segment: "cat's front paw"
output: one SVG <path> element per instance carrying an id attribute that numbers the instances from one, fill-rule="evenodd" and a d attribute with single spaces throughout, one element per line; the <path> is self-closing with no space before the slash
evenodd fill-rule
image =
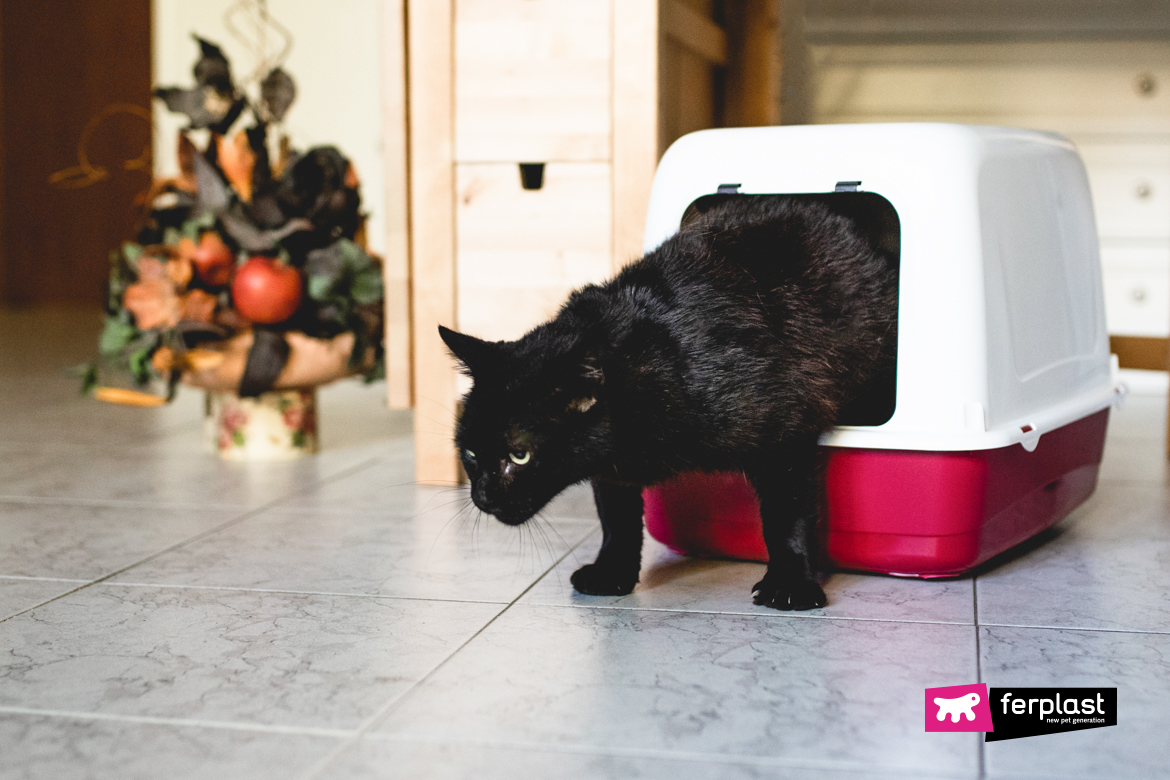
<path id="1" fill-rule="evenodd" d="M 753 603 L 780 610 L 805 610 L 826 606 L 827 599 L 823 590 L 818 583 L 810 579 L 787 579 L 781 578 L 773 579 L 767 576 L 753 587 Z"/>
<path id="2" fill-rule="evenodd" d="M 612 567 L 596 563 L 585 565 L 572 574 L 570 580 L 575 590 L 584 595 L 605 596 L 618 596 L 625 595 L 631 592 L 638 580 L 638 575 L 636 571 L 632 574 L 619 571 Z"/>

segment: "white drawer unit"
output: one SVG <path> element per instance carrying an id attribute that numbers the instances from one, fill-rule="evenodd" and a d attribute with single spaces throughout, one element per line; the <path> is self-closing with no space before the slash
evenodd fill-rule
<path id="1" fill-rule="evenodd" d="M 1164 337 L 1170 334 L 1170 242 L 1149 246 L 1125 246 L 1104 238 L 1101 252 L 1103 271 L 1107 327 L 1110 334 L 1140 336 Z"/>
<path id="2" fill-rule="evenodd" d="M 1170 144 L 1094 143 L 1079 145 L 1086 164 L 1094 201 L 1099 233 L 1102 238 L 1147 238 L 1170 239 Z"/>

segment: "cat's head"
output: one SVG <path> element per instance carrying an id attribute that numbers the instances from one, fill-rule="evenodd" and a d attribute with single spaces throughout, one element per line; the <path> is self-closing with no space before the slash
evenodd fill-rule
<path id="1" fill-rule="evenodd" d="M 605 377 L 598 357 L 575 335 L 557 335 L 544 326 L 513 342 L 490 342 L 440 327 L 440 336 L 474 383 L 465 398 L 454 441 L 470 481 L 472 500 L 478 508 L 511 525 L 522 524 L 565 488 L 597 472 L 606 452 L 608 425 L 605 398 Z"/>

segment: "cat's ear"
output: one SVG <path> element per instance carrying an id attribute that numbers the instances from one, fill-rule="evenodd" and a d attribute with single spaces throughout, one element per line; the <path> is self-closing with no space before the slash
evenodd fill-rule
<path id="1" fill-rule="evenodd" d="M 572 399 L 568 404 L 567 411 L 585 412 L 592 408 L 597 402 L 599 388 L 604 384 L 604 372 L 597 356 L 590 351 L 581 359 L 578 365 L 579 375 L 572 384 L 574 390 Z"/>
<path id="2" fill-rule="evenodd" d="M 587 352 L 581 362 L 581 377 L 587 384 L 598 387 L 604 384 L 605 379 L 603 370 L 598 356 L 592 352 Z"/>
<path id="3" fill-rule="evenodd" d="M 472 336 L 456 332 L 440 325 L 438 329 L 441 338 L 455 358 L 459 361 L 468 373 L 472 374 L 498 361 L 499 357 L 499 349 L 495 343 L 482 340 Z"/>

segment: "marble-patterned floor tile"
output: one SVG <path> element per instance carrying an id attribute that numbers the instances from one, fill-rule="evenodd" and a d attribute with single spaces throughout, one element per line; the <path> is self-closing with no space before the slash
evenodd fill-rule
<path id="1" fill-rule="evenodd" d="M 0 379 L 0 396 L 6 400 L 0 411 L 0 440 L 8 442 L 72 444 L 100 447 L 117 447 L 161 439 L 185 428 L 194 429 L 202 424 L 202 400 L 194 397 L 180 397 L 172 404 L 155 408 L 136 408 L 100 402 L 80 395 L 77 380 L 71 377 L 47 380 L 23 376 L 19 381 Z"/>
<path id="2" fill-rule="evenodd" d="M 202 449 L 195 432 L 186 432 L 149 444 L 117 448 L 53 443 L 17 443 L 0 441 L 0 497 L 45 497 L 97 501 L 125 501 L 210 506 L 254 507 L 300 492 L 315 484 L 368 462 L 371 456 L 366 452 L 323 453 L 293 461 L 240 463 L 222 461 Z"/>
<path id="3" fill-rule="evenodd" d="M 77 578 L 90 580 L 105 576 L 155 553 L 241 516 L 244 510 L 62 504 L 43 502 L 29 503 L 0 499 L 0 575 Z"/>
<path id="4" fill-rule="evenodd" d="M 0 577 L 0 622 L 13 615 L 43 603 L 53 598 L 69 592 L 84 584 L 86 580 L 46 580 Z"/>
<path id="5" fill-rule="evenodd" d="M 354 729 L 392 698 L 404 692 L 498 613 L 496 605 L 194 589 L 130 587 L 98 584 L 0 624 L 0 706 L 229 722 Z"/>
<path id="6" fill-rule="evenodd" d="M 281 505 L 297 511 L 320 512 L 327 511 L 348 513 L 365 511 L 380 512 L 395 506 L 414 506 L 417 500 L 416 495 L 421 488 L 414 480 L 413 443 L 410 448 L 397 452 L 396 457 L 387 456 L 375 471 L 336 480 L 292 501 L 284 502 Z M 538 513 L 538 517 L 551 518 L 568 518 L 598 521 L 591 490 L 587 483 L 569 487 L 555 498 Z M 445 505 L 459 508 L 470 505 L 469 487 L 464 484 L 430 489 L 426 494 L 432 506 Z"/>
<path id="7" fill-rule="evenodd" d="M 1105 686 L 1118 688 L 1118 726 L 986 743 L 986 766 L 989 777 L 1040 776 L 1062 778 L 1145 778 L 1170 777 L 1170 740 L 1166 740 L 1170 704 L 1170 635 L 1007 627 L 981 627 L 982 679 L 991 687 Z"/>
<path id="8" fill-rule="evenodd" d="M 298 513 L 274 508 L 120 574 L 115 581 L 127 582 L 379 595 L 419 598 L 506 602 L 512 601 L 559 560 L 593 526 L 583 521 L 546 520 L 514 527 L 459 511 L 457 506 L 446 506 L 447 496 L 433 489 L 412 488 L 399 504 L 386 507 L 383 513 Z"/>
<path id="9" fill-rule="evenodd" d="M 24 308 L 0 306 L 0 375 L 20 375 L 32 373 L 56 374 L 66 367 L 76 365 L 92 358 L 96 352 L 97 340 L 103 326 L 104 314 L 99 306 L 50 305 Z"/>
<path id="10" fill-rule="evenodd" d="M 260 780 L 289 780 L 305 766 L 322 759 L 340 740 L 334 737 L 260 732 L 120 721 L 0 714 L 0 780 L 205 780 L 209 778 Z"/>
<path id="11" fill-rule="evenodd" d="M 978 754 L 976 734 L 924 733 L 923 689 L 976 680 L 974 633 L 969 626 L 840 620 L 765 619 L 755 616 L 529 606 L 513 606 L 390 711 L 374 731 L 405 739 L 543 744 L 603 750 L 651 750 L 820 762 L 839 769 L 975 772 Z"/>
<path id="12" fill-rule="evenodd" d="M 367 737 L 331 763 L 313 780 L 372 780 L 385 778 L 416 777 L 434 780 L 518 780 L 552 778 L 559 780 L 608 780 L 630 778 L 644 780 L 847 780 L 900 780 L 918 778 L 975 778 L 975 773 L 918 773 L 911 771 L 890 772 L 835 769 L 816 761 L 803 766 L 789 764 L 780 759 L 771 760 L 709 755 L 684 755 L 652 752 L 602 753 L 583 751 L 558 751 L 541 745 L 511 746 L 487 744 L 432 744 Z"/>
<path id="13" fill-rule="evenodd" d="M 1128 483 L 1143 482 L 1165 485 L 1170 483 L 1170 463 L 1166 458 L 1164 439 L 1124 439 L 1107 437 L 1099 476 L 1102 481 L 1116 481 Z"/>
<path id="14" fill-rule="evenodd" d="M 1148 394 L 1131 392 L 1126 397 L 1120 407 L 1115 407 L 1111 410 L 1108 429 L 1108 437 L 1115 441 L 1141 441 L 1163 447 L 1165 441 L 1167 410 L 1167 397 L 1165 393 L 1157 394 Z"/>
<path id="15" fill-rule="evenodd" d="M 977 582 L 980 623 L 993 624 L 1170 632 L 1170 488 L 1152 484 L 1102 482 L 1095 494 L 1034 549 L 979 576 Z"/>
<path id="16" fill-rule="evenodd" d="M 788 614 L 752 603 L 751 588 L 763 576 L 766 567 L 762 563 L 694 558 L 675 554 L 647 534 L 644 542 L 642 572 L 634 593 L 620 597 L 586 596 L 573 591 L 569 576 L 579 567 L 594 560 L 600 545 L 600 532 L 596 532 L 524 596 L 521 603 L 631 609 L 652 609 L 755 614 L 767 616 L 829 617 L 974 624 L 974 609 L 971 579 L 924 581 L 845 572 L 831 573 L 823 584 L 830 603 L 824 608 Z"/>

